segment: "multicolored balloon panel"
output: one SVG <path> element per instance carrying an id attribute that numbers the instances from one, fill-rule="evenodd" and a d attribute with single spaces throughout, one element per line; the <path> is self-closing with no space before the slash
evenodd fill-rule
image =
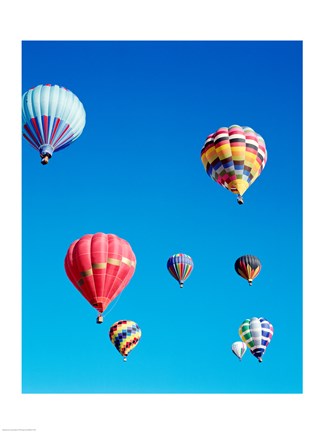
<path id="1" fill-rule="evenodd" d="M 247 345 L 243 342 L 239 341 L 232 343 L 232 352 L 241 360 L 246 351 L 247 347 Z"/>
<path id="2" fill-rule="evenodd" d="M 250 349 L 251 353 L 262 363 L 262 357 L 264 354 L 268 345 L 273 337 L 274 331 L 272 324 L 269 321 L 262 317 L 258 318 L 254 317 L 244 321 L 239 328 L 239 334 L 243 342 L 245 342 Z"/>
<path id="3" fill-rule="evenodd" d="M 213 180 L 233 193 L 239 195 L 238 203 L 243 203 L 242 197 L 245 192 L 253 183 L 258 178 L 265 166 L 267 161 L 267 152 L 265 142 L 263 138 L 251 128 L 244 126 L 233 125 L 228 128 L 224 126 L 208 136 L 201 151 L 201 159 L 206 172 Z"/>
<path id="4" fill-rule="evenodd" d="M 246 255 L 239 257 L 236 261 L 234 266 L 237 273 L 243 278 L 247 280 L 250 286 L 251 286 L 253 281 L 259 274 L 261 270 L 262 266 L 260 261 L 256 256 L 250 255 Z"/>
<path id="5" fill-rule="evenodd" d="M 72 92 L 65 88 L 57 85 L 45 84 L 47 85 L 39 85 L 29 90 L 23 94 L 22 99 L 23 137 L 30 143 L 32 147 L 39 151 L 43 164 L 46 164 L 54 151 L 62 150 L 68 146 L 81 135 L 85 125 L 86 114 L 82 104 L 78 98 Z"/>
<path id="6" fill-rule="evenodd" d="M 188 255 L 179 253 L 170 257 L 167 262 L 167 267 L 170 273 L 179 283 L 182 289 L 184 282 L 189 276 L 193 269 L 193 262 L 192 258 Z"/>
<path id="7" fill-rule="evenodd" d="M 141 330 L 138 325 L 138 324 L 133 321 L 127 320 L 120 320 L 112 325 L 109 332 L 109 336 L 112 343 L 124 358 L 124 362 L 131 350 L 133 350 L 138 343 L 141 337 Z"/>
<path id="8" fill-rule="evenodd" d="M 77 289 L 96 310 L 101 313 L 105 310 L 112 300 L 116 298 L 128 284 L 134 274 L 136 265 L 136 258 L 129 243 L 125 240 L 113 234 L 95 233 L 97 234 L 87 234 L 72 243 L 67 252 L 64 263 L 66 273 L 70 280 Z"/>

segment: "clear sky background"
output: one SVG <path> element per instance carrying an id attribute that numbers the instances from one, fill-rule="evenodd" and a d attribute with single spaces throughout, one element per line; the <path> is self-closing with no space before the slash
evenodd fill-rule
<path id="1" fill-rule="evenodd" d="M 302 386 L 302 42 L 174 42 L 59 42 L 23 42 L 22 92 L 42 82 L 66 86 L 80 98 L 86 111 L 86 126 L 81 137 L 68 148 L 54 155 L 47 166 L 42 166 L 37 152 L 26 141 L 22 142 L 23 250 L 22 393 L 301 393 Z M 70 243 L 85 234 L 96 232 L 113 233 L 129 241 L 137 258 L 135 275 L 101 326 L 95 324 L 96 313 L 69 281 L 62 264 Z M 205 172 L 200 159 L 200 151 L 206 137 L 221 126 L 248 125 L 264 137 L 268 152 L 268 162 L 262 174 L 246 193 L 243 207 L 236 204 L 236 197 L 212 181 Z M 242 321 L 253 316 L 265 316 L 274 325 L 274 336 L 261 365 L 248 351 L 240 363 L 231 351 L 232 342 L 239 340 L 238 329 Z M 135 320 L 142 329 L 142 339 L 125 364 L 108 337 L 109 326 L 119 319 Z M 166 269 L 167 257 L 180 252 L 190 254 L 196 266 L 182 291 Z M 263 267 L 252 287 L 234 271 L 234 261 L 244 253 L 260 257 Z"/>
<path id="2" fill-rule="evenodd" d="M 2 97 L 0 121 L 2 129 L 0 182 L 1 186 L 1 242 L 2 283 L 0 307 L 1 343 L 0 354 L 0 428 L 30 428 L 47 432 L 61 431 L 118 430 L 125 427 L 135 432 L 168 431 L 249 431 L 257 425 L 264 432 L 317 429 L 321 423 L 323 375 L 322 313 L 323 305 L 322 273 L 323 213 L 320 185 L 322 181 L 320 165 L 323 149 L 321 136 L 324 65 L 322 61 L 321 12 L 320 5 L 275 0 L 269 5 L 252 0 L 217 3 L 208 0 L 192 3 L 177 1 L 150 2 L 146 0 L 115 2 L 95 0 L 89 3 L 55 1 L 55 5 L 32 0 L 20 4 L 4 3 L 1 17 L 1 65 Z M 169 102 L 169 112 L 155 105 L 155 111 L 144 108 L 152 123 L 133 121 L 133 133 L 146 147 L 154 125 L 154 139 L 169 145 L 169 137 L 189 136 L 190 150 L 188 154 L 188 140 L 176 140 L 180 155 L 195 168 L 196 176 L 184 176 L 190 183 L 190 199 L 181 204 L 182 223 L 193 226 L 191 235 L 178 232 L 169 238 L 171 211 L 164 237 L 148 218 L 164 211 L 157 196 L 154 204 L 133 199 L 133 211 L 127 219 L 120 198 L 118 216 L 100 210 L 108 204 L 93 203 L 96 209 L 88 221 L 82 214 L 86 207 L 79 196 L 76 180 L 66 174 L 66 170 L 82 170 L 85 160 L 104 165 L 98 156 L 94 162 L 93 147 L 105 148 L 113 141 L 112 152 L 120 146 L 121 123 L 130 123 L 142 99 L 129 92 L 127 103 L 115 102 L 114 110 L 107 102 L 101 117 L 95 115 L 103 89 L 116 99 L 117 88 L 107 78 L 114 76 L 121 87 L 134 87 L 110 66 L 101 84 L 97 79 L 101 71 L 86 79 L 78 66 L 84 51 L 51 61 L 44 51 L 33 65 L 22 64 L 21 41 L 32 40 L 303 40 L 303 180 L 300 168 L 292 171 L 287 160 L 293 157 L 298 166 L 299 154 L 283 153 L 278 141 L 292 149 L 300 145 L 300 100 L 293 105 L 290 98 L 298 96 L 294 90 L 296 76 L 289 75 L 288 61 L 282 56 L 278 74 L 276 61 L 264 60 L 263 67 L 254 59 L 249 63 L 242 56 L 236 69 L 228 59 L 221 64 L 211 56 L 199 66 L 182 54 L 203 78 L 199 86 L 212 85 L 200 93 L 196 82 L 191 96 L 184 78 L 174 81 L 185 102 L 177 113 Z M 138 266 L 133 279 L 102 326 L 95 325 L 95 313 L 64 275 L 63 260 L 69 243 L 85 232 L 101 230 L 114 232 L 130 241 L 138 259 Z M 82 136 L 68 149 L 54 155 L 48 167 L 40 166 L 38 153 L 21 140 L 21 95 L 28 88 L 43 80 L 64 84 L 78 95 L 87 110 L 87 124 Z M 215 184 L 204 172 L 198 156 L 206 136 L 220 125 L 229 125 L 235 122 L 250 125 L 266 139 L 270 158 L 262 175 L 246 193 L 244 206 L 238 207 L 235 196 Z M 206 234 L 208 221 L 219 216 L 209 210 L 217 204 L 232 222 L 236 215 L 255 215 L 257 206 L 272 233 L 259 229 L 249 238 L 251 249 L 262 259 L 263 269 L 252 290 L 236 275 L 232 266 L 238 254 L 237 238 L 227 260 L 217 238 L 225 230 L 210 224 L 208 234 L 199 239 L 202 251 L 191 249 L 199 234 Z M 212 344 L 209 354 L 196 337 L 182 348 L 163 333 L 162 338 L 172 344 L 172 354 L 167 358 L 157 341 L 152 349 L 152 314 L 164 323 L 175 315 L 184 315 L 187 308 L 194 325 L 203 308 L 209 323 L 216 314 L 226 321 L 227 332 L 217 332 L 218 344 Z M 117 374 L 130 392 L 140 381 L 134 370 L 156 375 L 152 385 L 171 388 L 169 376 L 176 366 L 179 370 L 178 389 L 207 392 L 207 386 L 214 387 L 211 391 L 255 391 L 262 386 L 267 391 L 294 391 L 298 393 L 192 393 L 118 393 L 41 393 L 53 386 L 75 392 L 89 370 L 81 367 L 91 355 L 93 360 L 92 380 L 87 391 L 117 383 Z M 275 334 L 261 364 L 247 351 L 241 364 L 230 351 L 230 344 L 238 338 L 237 330 L 242 320 L 259 311 L 274 324 Z M 109 324 L 126 315 L 141 325 L 144 336 L 125 364 L 107 337 Z M 181 291 L 164 267 L 168 254 L 181 247 L 193 256 L 196 268 Z M 273 181 L 277 189 L 276 202 L 282 213 L 276 229 L 284 222 L 285 267 L 280 266 L 281 283 L 275 282 L 274 255 L 268 255 L 267 244 L 274 248 L 275 204 L 266 202 L 265 194 L 274 194 Z M 291 265 L 290 253 L 298 254 L 301 180 L 303 184 L 303 293 L 301 298 L 300 264 Z M 141 89 L 147 100 L 159 96 L 159 102 L 174 99 L 167 85 L 159 94 L 147 91 L 153 77 Z M 237 94 L 235 105 L 215 77 L 226 79 L 232 74 L 238 81 L 228 94 Z M 161 267 L 144 264 L 147 246 L 154 241 Z M 131 221 L 140 214 L 136 203 L 151 211 L 143 222 L 136 233 Z M 55 210 L 50 202 L 69 187 L 71 196 Z M 171 157 L 168 161 L 168 176 L 179 178 L 181 166 Z M 51 187 L 51 197 L 39 204 L 42 181 Z M 36 298 L 44 294 L 44 304 L 22 298 L 22 287 Z M 152 293 L 159 294 L 159 303 L 143 310 Z M 26 245 L 37 254 L 38 266 L 23 252 Z M 107 169 L 100 179 L 111 178 L 114 164 L 106 160 Z M 42 214 L 53 211 L 53 218 L 44 229 Z M 242 86 L 243 80 L 259 90 L 258 96 Z M 288 84 L 282 94 L 276 91 L 276 81 Z M 178 210 L 180 203 L 170 192 L 168 198 Z M 42 250 L 46 238 L 56 252 Z M 193 378 L 187 368 L 195 357 L 201 368 L 191 365 Z M 33 238 L 26 228 L 27 221 L 37 231 Z M 209 265 L 203 247 L 216 258 Z M 152 231 L 152 241 L 142 234 L 144 228 Z M 168 373 L 162 383 L 155 380 L 166 369 Z M 22 393 L 23 376 L 24 386 L 40 393 Z M 176 125 L 170 134 L 170 120 L 176 114 Z M 198 212 L 204 213 L 201 220 L 189 222 Z M 155 174 L 155 186 L 167 181 Z M 154 290 L 147 285 L 148 278 L 154 276 Z M 204 389 L 195 386 L 199 372 Z M 130 185 L 135 189 L 141 180 L 138 176 Z M 258 292 L 258 297 L 245 298 L 248 292 Z M 185 120 L 195 111 L 195 123 Z M 125 62 L 124 78 L 132 65 Z M 104 195 L 103 179 L 97 190 Z M 162 239 L 163 244 L 156 248 L 156 238 Z M 279 184 L 274 177 L 275 172 L 282 177 Z M 198 198 L 202 209 L 192 204 Z M 139 83 L 139 72 L 131 78 Z M 276 253 L 283 256 L 281 248 L 276 246 Z M 131 170 L 124 170 L 125 182 Z M 128 161 L 135 155 L 125 152 Z M 267 75 L 266 86 L 259 83 Z M 287 292 L 298 296 L 289 300 Z M 48 76 L 55 66 L 55 77 Z M 91 97 L 91 86 L 98 89 Z M 92 67 L 90 62 L 83 62 L 84 67 Z M 193 100 L 203 101 L 198 108 Z M 272 374 L 272 383 L 264 370 Z M 293 64 L 298 64 L 298 50 Z M 220 67 L 210 68 L 211 61 Z M 158 359 L 162 354 L 167 365 Z M 41 213 L 31 215 L 37 207 Z M 65 223 L 66 239 L 61 227 Z M 226 300 L 231 291 L 230 306 Z M 276 107 L 272 104 L 279 93 Z M 192 188 L 194 183 L 201 197 Z M 287 315 L 295 317 L 288 323 Z M 289 101 L 291 112 L 285 106 Z"/>

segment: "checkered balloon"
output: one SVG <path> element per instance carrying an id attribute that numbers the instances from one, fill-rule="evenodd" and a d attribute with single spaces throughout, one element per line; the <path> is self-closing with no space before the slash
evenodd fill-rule
<path id="1" fill-rule="evenodd" d="M 124 358 L 124 361 L 126 361 L 127 357 L 131 350 L 133 350 L 139 341 L 141 337 L 141 330 L 138 325 L 138 324 L 133 321 L 127 320 L 120 320 L 113 324 L 110 329 L 109 334 L 110 339 L 112 343 Z"/>

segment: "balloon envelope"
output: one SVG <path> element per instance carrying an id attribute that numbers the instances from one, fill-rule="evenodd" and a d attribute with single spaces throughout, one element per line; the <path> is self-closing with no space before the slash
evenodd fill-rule
<path id="1" fill-rule="evenodd" d="M 122 291 L 127 285 L 135 272 L 136 262 L 136 258 L 129 243 L 125 240 L 113 234 L 95 233 L 97 234 L 87 234 L 72 243 L 67 252 L 64 263 L 65 268 L 67 275 L 72 283 L 93 307 L 101 314 L 107 307 Z"/>
<path id="2" fill-rule="evenodd" d="M 267 159 L 267 152 L 264 139 L 250 127 L 244 126 L 233 125 L 228 128 L 224 126 L 208 136 L 201 151 L 201 159 L 206 172 L 213 180 L 231 192 L 242 197 L 244 193 L 253 183 L 258 178 L 265 166 Z"/>
<path id="3" fill-rule="evenodd" d="M 184 281 L 188 278 L 191 273 L 193 269 L 193 262 L 192 258 L 188 255 L 181 253 L 172 255 L 167 262 L 167 267 L 170 273 L 179 283 L 181 288 L 183 287 Z"/>
<path id="4" fill-rule="evenodd" d="M 124 358 L 125 361 L 127 357 L 131 350 L 133 350 L 138 343 L 141 337 L 141 330 L 138 325 L 138 324 L 133 321 L 127 320 L 120 320 L 112 325 L 109 331 L 109 337 L 112 343 Z"/>
<path id="5" fill-rule="evenodd" d="M 256 256 L 250 255 L 245 255 L 240 257 L 236 260 L 236 261 L 234 266 L 236 271 L 242 278 L 246 279 L 249 283 L 249 285 L 252 285 L 253 280 L 258 276 L 261 270 L 262 266 L 260 261 Z"/>
<path id="6" fill-rule="evenodd" d="M 274 330 L 272 325 L 269 321 L 262 317 L 258 318 L 254 317 L 244 321 L 239 328 L 239 334 L 243 342 L 245 342 L 250 349 L 251 353 L 262 363 L 262 356 L 264 355 L 265 351 L 273 336 Z"/>
<path id="7" fill-rule="evenodd" d="M 45 84 L 47 85 L 39 85 L 25 92 L 22 97 L 22 105 L 23 137 L 30 143 L 32 147 L 39 151 L 43 164 L 47 163 L 48 158 L 52 156 L 53 152 L 61 150 L 67 147 L 80 136 L 85 125 L 86 114 L 82 104 L 78 98 L 72 92 L 65 88 L 55 85 Z"/>
<path id="8" fill-rule="evenodd" d="M 246 351 L 247 347 L 247 345 L 243 342 L 239 341 L 232 343 L 232 352 L 241 360 Z"/>

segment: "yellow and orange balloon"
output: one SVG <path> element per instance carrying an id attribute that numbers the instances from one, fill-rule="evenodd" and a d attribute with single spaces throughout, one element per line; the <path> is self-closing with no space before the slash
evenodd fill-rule
<path id="1" fill-rule="evenodd" d="M 201 151 L 201 160 L 208 175 L 216 182 L 233 193 L 238 195 L 238 203 L 243 205 L 243 195 L 245 192 L 259 176 L 264 168 L 267 161 L 267 152 L 265 142 L 263 138 L 251 128 L 244 126 L 233 125 L 229 127 L 222 127 L 208 136 Z"/>

